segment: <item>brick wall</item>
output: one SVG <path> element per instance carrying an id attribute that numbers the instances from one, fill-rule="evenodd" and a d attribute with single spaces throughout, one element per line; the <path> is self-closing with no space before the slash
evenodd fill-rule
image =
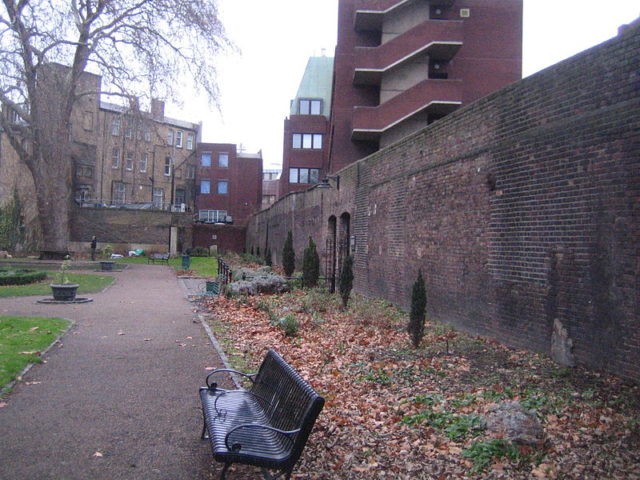
<path id="1" fill-rule="evenodd" d="M 219 252 L 228 252 L 243 253 L 245 244 L 246 227 L 226 225 L 195 224 L 193 227 L 193 246 L 198 247 L 209 248 L 215 245 Z"/>
<path id="2" fill-rule="evenodd" d="M 255 217 L 248 228 L 247 247 L 271 245 L 276 263 L 281 263 L 281 251 L 287 231 L 292 229 L 298 261 L 310 234 L 323 254 L 323 269 L 331 271 L 334 256 L 331 239 L 336 239 L 336 262 L 344 255 L 343 239 L 355 252 L 355 288 L 362 294 L 384 298 L 407 308 L 412 284 L 421 268 L 427 285 L 428 317 L 517 347 L 550 353 L 554 320 L 559 320 L 569 333 L 577 362 L 640 380 L 640 126 L 640 28 L 637 24 L 615 39 L 506 88 L 456 112 L 420 132 L 340 171 L 331 188 L 317 188 L 289 195 Z"/>

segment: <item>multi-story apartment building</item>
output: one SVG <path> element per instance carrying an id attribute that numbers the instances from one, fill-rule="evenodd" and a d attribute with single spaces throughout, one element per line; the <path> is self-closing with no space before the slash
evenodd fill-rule
<path id="1" fill-rule="evenodd" d="M 421 128 L 458 108 L 521 78 L 522 40 L 522 0 L 339 0 L 338 37 L 335 58 L 330 147 L 328 170 L 333 172 Z"/>
<path id="2" fill-rule="evenodd" d="M 78 201 L 119 206 L 131 205 L 142 208 L 169 209 L 176 211 L 192 210 L 195 198 L 196 150 L 201 125 L 170 118 L 164 115 L 164 102 L 152 100 L 150 112 L 140 112 L 136 109 L 126 108 L 105 102 L 100 103 L 99 116 L 100 148 L 95 170 L 97 190 L 91 194 L 85 181 L 83 166 L 76 167 L 76 195 Z"/>
<path id="3" fill-rule="evenodd" d="M 260 209 L 262 198 L 262 153 L 248 153 L 238 150 L 236 145 L 219 143 L 200 143 L 197 147 L 197 160 L 196 179 L 197 191 L 195 203 L 196 207 L 196 221 L 200 223 L 246 225 L 249 217 Z"/>
<path id="4" fill-rule="evenodd" d="M 292 192 L 303 190 L 318 182 L 323 178 L 328 151 L 329 124 L 332 86 L 333 58 L 321 56 L 309 59 L 295 98 L 291 101 L 290 116 L 284 121 L 283 168 L 280 181 L 279 196 Z"/>

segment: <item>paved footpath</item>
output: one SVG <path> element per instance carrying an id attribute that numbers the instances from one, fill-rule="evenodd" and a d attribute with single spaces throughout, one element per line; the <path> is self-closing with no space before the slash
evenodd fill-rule
<path id="1" fill-rule="evenodd" d="M 0 480 L 144 479 L 153 480 L 208 479 L 219 475 L 219 468 L 212 461 L 209 445 L 199 438 L 202 424 L 198 388 L 203 383 L 207 367 L 221 368 L 221 362 L 186 298 L 187 290 L 168 266 L 132 265 L 124 271 L 113 273 L 117 280 L 105 292 L 85 295 L 95 300 L 91 303 L 71 305 L 44 305 L 35 303 L 38 297 L 0 298 L 0 315 L 61 317 L 73 320 L 76 324 L 46 356 L 46 363 L 33 367 L 6 399 L 7 405 L 0 409 Z"/>

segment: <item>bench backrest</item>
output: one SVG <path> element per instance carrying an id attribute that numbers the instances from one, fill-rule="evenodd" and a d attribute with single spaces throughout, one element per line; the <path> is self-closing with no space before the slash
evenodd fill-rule
<path id="1" fill-rule="evenodd" d="M 300 429 L 301 431 L 293 437 L 293 445 L 283 438 L 282 448 L 291 448 L 290 464 L 293 465 L 299 458 L 316 419 L 324 405 L 324 398 L 317 394 L 309 384 L 275 351 L 269 350 L 259 370 L 251 390 L 260 400 L 264 409 L 268 416 L 273 427 L 284 430 L 291 430 Z"/>

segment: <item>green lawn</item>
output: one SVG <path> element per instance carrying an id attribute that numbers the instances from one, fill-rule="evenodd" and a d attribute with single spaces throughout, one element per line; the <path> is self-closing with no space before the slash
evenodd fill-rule
<path id="1" fill-rule="evenodd" d="M 15 379 L 29 363 L 41 363 L 40 353 L 44 350 L 68 327 L 70 321 L 58 318 L 33 318 L 0 316 L 0 388 Z"/>
<path id="2" fill-rule="evenodd" d="M 51 290 L 49 285 L 52 281 L 56 272 L 48 272 L 48 277 L 43 282 L 27 285 L 5 286 L 0 286 L 0 297 L 38 295 L 51 295 Z M 114 281 L 114 277 L 108 276 L 72 273 L 68 273 L 68 277 L 71 283 L 77 283 L 81 286 L 77 289 L 79 294 L 100 292 Z"/>
<path id="3" fill-rule="evenodd" d="M 217 259 L 214 257 L 191 257 L 191 263 L 189 270 L 194 271 L 197 275 L 205 277 L 213 277 L 217 276 Z M 148 260 L 147 257 L 124 257 L 126 258 L 116 259 L 116 262 L 120 263 L 139 264 L 147 264 Z M 182 260 L 181 256 L 169 259 L 169 264 L 176 270 L 182 270 Z M 164 262 L 156 262 L 156 264 L 164 264 Z"/>

